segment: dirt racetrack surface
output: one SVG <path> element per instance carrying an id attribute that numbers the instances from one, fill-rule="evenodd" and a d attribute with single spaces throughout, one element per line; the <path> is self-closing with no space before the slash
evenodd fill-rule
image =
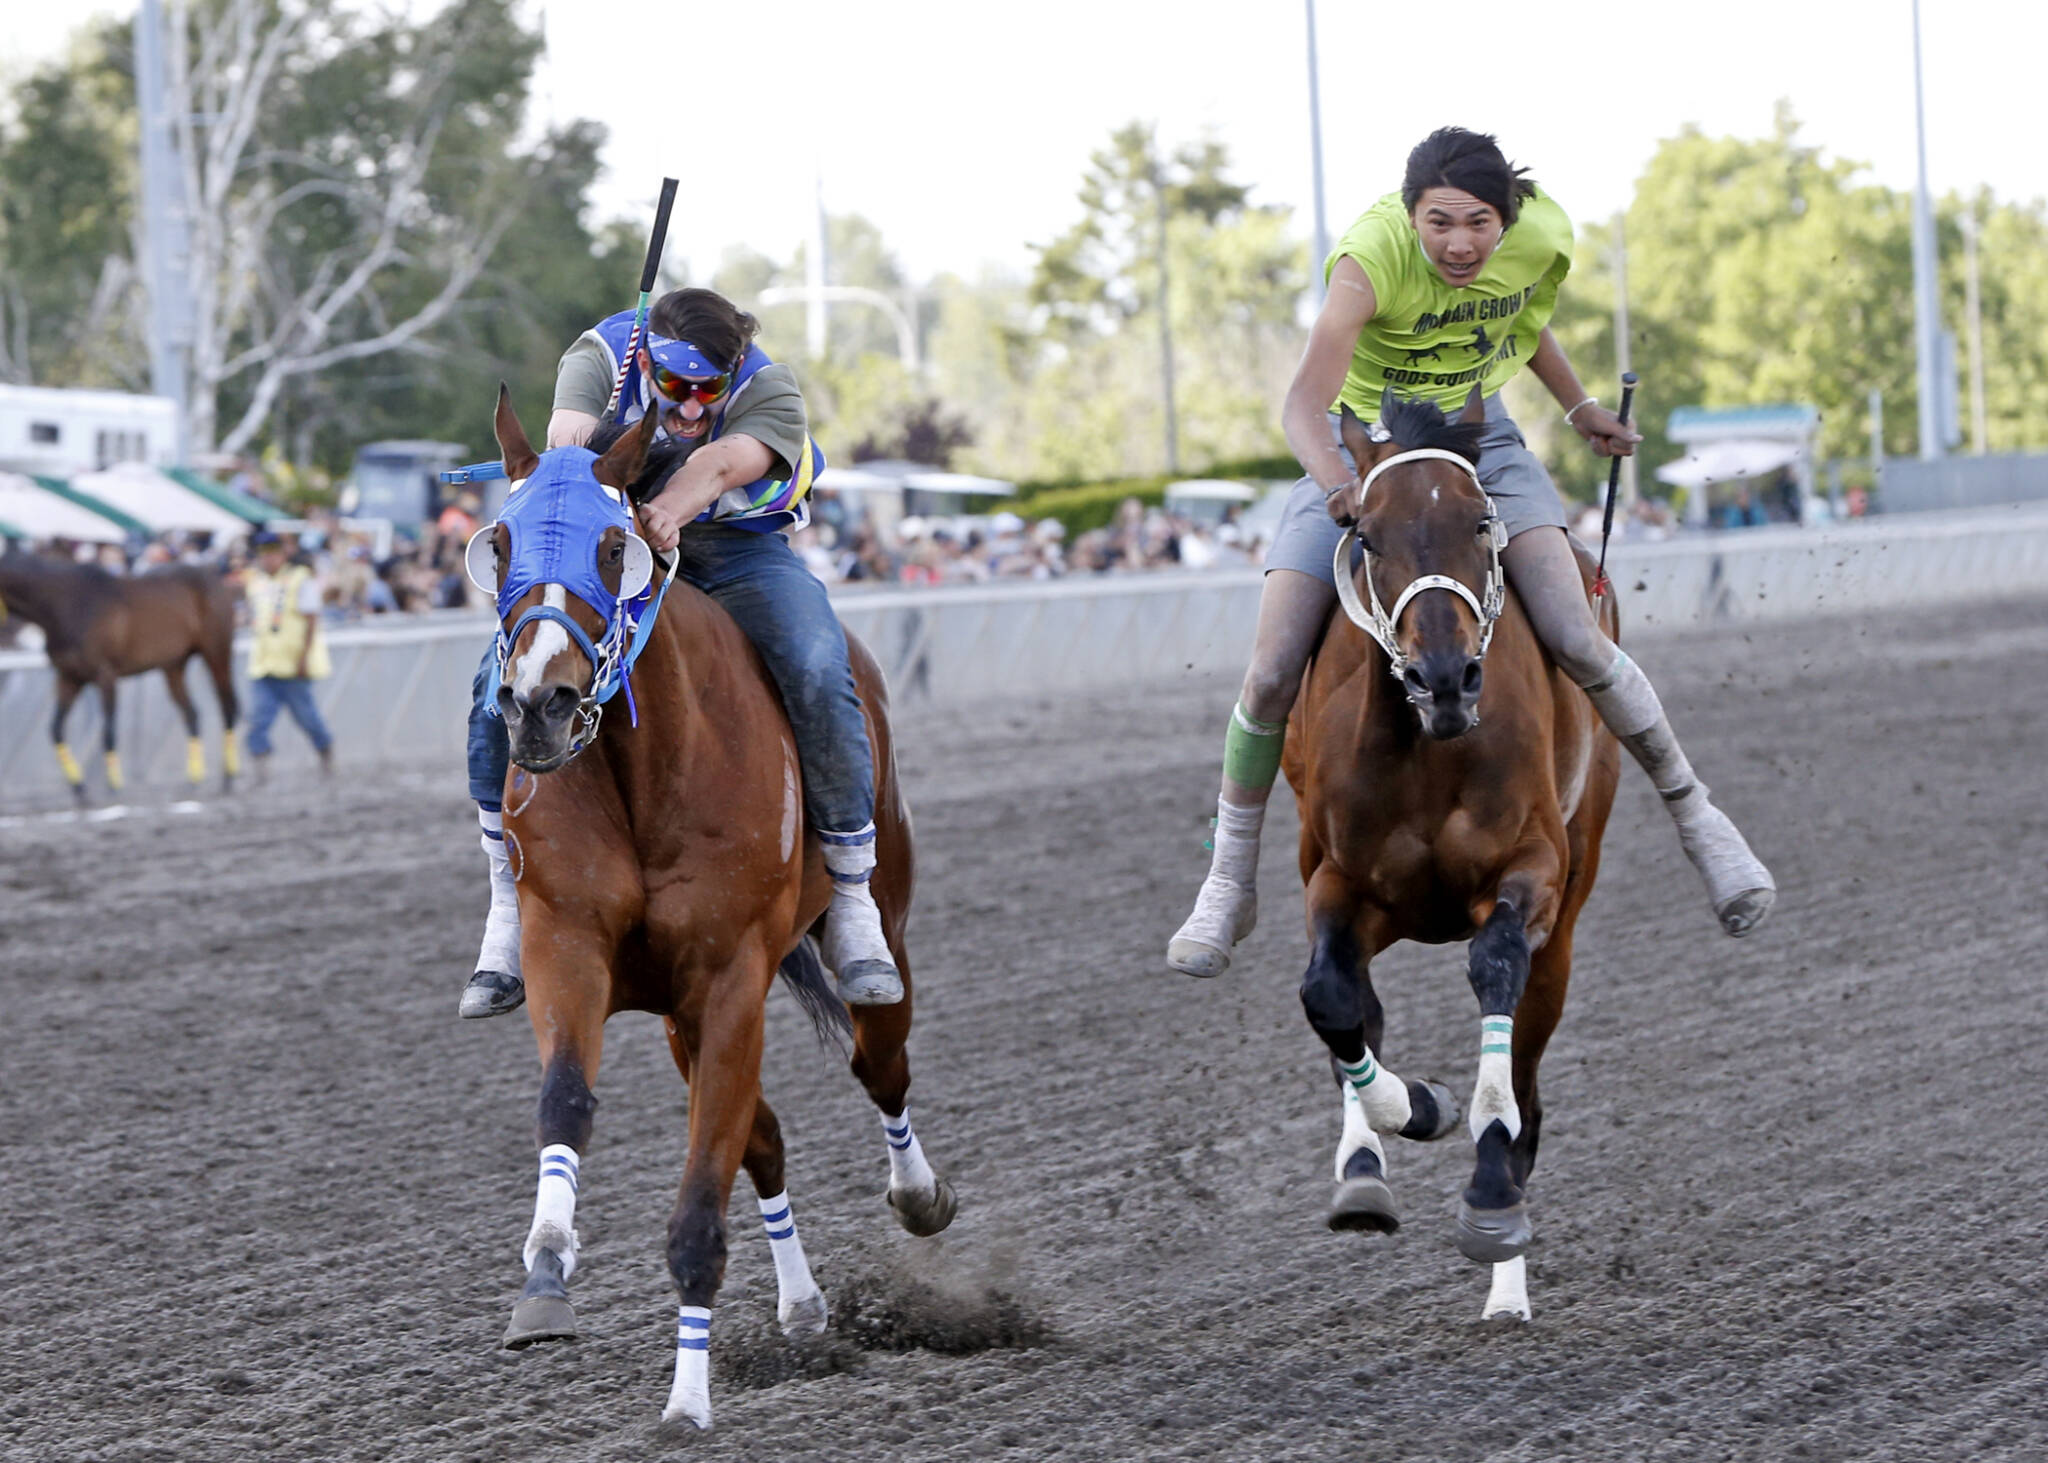
<path id="1" fill-rule="evenodd" d="M 1721 937 L 1645 780 L 1626 769 L 1562 1027 L 1546 1060 L 1528 1325 L 1479 1322 L 1487 1274 L 1455 1253 L 1449 1215 L 1471 1168 L 1469 1141 L 1388 1145 L 1405 1227 L 1387 1239 L 1324 1229 L 1340 1104 L 1294 992 L 1304 957 L 1290 799 L 1277 798 L 1262 873 L 1264 919 L 1225 980 L 1200 984 L 1166 971 L 1160 953 L 1197 887 L 1229 685 L 904 713 L 902 766 L 922 837 L 912 1109 L 929 1154 L 962 1198 L 954 1228 L 932 1241 L 902 1234 L 880 1198 L 887 1167 L 873 1108 L 782 992 L 772 998 L 765 1082 L 789 1138 L 791 1197 L 834 1328 L 801 1346 L 776 1331 L 771 1260 L 744 1176 L 734 1191 L 732 1260 L 712 1329 L 713 1433 L 663 1427 L 675 1309 L 661 1251 L 683 1155 L 685 1096 L 652 1016 L 612 1021 L 578 1213 L 580 1342 L 500 1351 L 533 1198 L 534 1046 L 524 1016 L 462 1024 L 453 1012 L 484 904 L 483 864 L 457 769 L 252 791 L 187 814 L 151 807 L 108 822 L 0 822 L 0 1091 L 8 1241 L 0 1251 L 0 1457 L 11 1460 L 1073 1458 L 1981 1460 L 2048 1458 L 2047 1175 L 2034 1122 L 2048 1079 L 2041 1025 L 2048 832 L 2048 612 L 2039 604 L 1640 642 L 1698 767 L 1777 872 L 1784 892 L 1773 922 L 1747 942 Z M 1471 1089 L 1479 1030 L 1459 948 L 1408 947 L 1376 964 L 1393 1069 Z"/>

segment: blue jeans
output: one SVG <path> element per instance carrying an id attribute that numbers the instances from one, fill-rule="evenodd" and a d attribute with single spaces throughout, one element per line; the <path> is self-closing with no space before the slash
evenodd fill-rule
<path id="1" fill-rule="evenodd" d="M 782 535 L 700 524 L 685 527 L 680 540 L 678 576 L 712 597 L 728 612 L 761 656 L 778 689 L 792 725 L 803 775 L 807 815 L 814 829 L 849 833 L 872 822 L 874 793 L 872 755 L 844 635 L 823 584 L 806 567 Z M 509 762 L 508 739 L 501 717 L 485 712 L 484 697 L 496 651 L 488 649 L 474 679 L 468 741 L 470 796 L 492 808 L 500 803 Z"/>
<path id="2" fill-rule="evenodd" d="M 268 756 L 272 750 L 270 732 L 280 710 L 287 709 L 317 750 L 324 753 L 333 745 L 333 739 L 318 710 L 313 693 L 313 680 L 304 678 L 258 677 L 251 682 L 252 702 L 246 736 L 248 751 L 255 757 Z"/>

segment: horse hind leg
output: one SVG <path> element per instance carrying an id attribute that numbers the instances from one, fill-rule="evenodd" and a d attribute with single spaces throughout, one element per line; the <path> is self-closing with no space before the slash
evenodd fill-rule
<path id="1" fill-rule="evenodd" d="M 785 1180 L 785 1150 L 778 1119 L 757 1088 L 753 1121 L 742 1163 L 756 1191 L 764 1228 L 769 1240 L 778 1283 L 778 1321 L 785 1335 L 792 1338 L 822 1334 L 827 1327 L 830 1309 L 812 1274 L 797 1230 Z M 689 1074 L 688 1059 L 678 1029 L 670 1022 L 670 1044 L 687 1083 Z"/>
<path id="2" fill-rule="evenodd" d="M 910 1073 L 905 1047 L 912 1021 L 913 999 L 910 963 L 899 932 L 890 933 L 891 952 L 904 982 L 904 998 L 894 1005 L 853 1007 L 854 1041 L 851 1069 L 877 1107 L 885 1140 L 890 1176 L 886 1199 L 904 1230 L 921 1238 L 937 1234 L 949 1227 L 958 1210 L 957 1197 L 950 1183 L 933 1169 L 913 1128 L 907 1101 Z"/>
<path id="3" fill-rule="evenodd" d="M 97 684 L 103 716 L 103 760 L 109 790 L 118 793 L 124 789 L 125 781 L 117 748 L 117 678 L 109 671 L 98 677 Z"/>
<path id="4" fill-rule="evenodd" d="M 83 689 L 83 683 L 59 676 L 51 728 L 54 755 L 77 803 L 83 807 L 86 800 L 83 772 L 65 737 L 65 725 L 73 705 Z"/>

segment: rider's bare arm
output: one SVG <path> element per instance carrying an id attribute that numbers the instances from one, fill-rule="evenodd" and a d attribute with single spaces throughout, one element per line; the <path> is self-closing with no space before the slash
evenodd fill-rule
<path id="1" fill-rule="evenodd" d="M 1326 417 L 1344 384 L 1362 327 L 1374 316 L 1378 305 L 1371 283 L 1358 263 L 1347 256 L 1337 261 L 1328 292 L 1285 400 L 1281 421 L 1288 443 L 1307 474 L 1326 490 L 1349 484 L 1355 477 L 1334 444 Z"/>
<path id="2" fill-rule="evenodd" d="M 586 412 L 560 407 L 553 412 L 547 428 L 547 447 L 551 449 L 564 446 L 578 446 L 586 444 L 600 423 L 598 418 Z"/>
<path id="3" fill-rule="evenodd" d="M 1572 412 L 1570 425 L 1586 440 L 1598 456 L 1631 455 L 1641 436 L 1623 424 L 1615 413 L 1596 403 L 1572 410 L 1590 397 L 1548 325 L 1542 330 L 1538 347 L 1530 359 L 1530 370 L 1552 395 L 1561 409 Z"/>
<path id="4" fill-rule="evenodd" d="M 758 439 L 736 432 L 696 449 L 661 492 L 641 509 L 642 528 L 651 546 L 664 552 L 673 547 L 682 526 L 693 520 L 728 490 L 754 482 L 770 474 L 779 461 L 773 452 Z"/>

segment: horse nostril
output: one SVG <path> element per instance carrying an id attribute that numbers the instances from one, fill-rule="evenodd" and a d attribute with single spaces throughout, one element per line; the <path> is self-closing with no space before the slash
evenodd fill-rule
<path id="1" fill-rule="evenodd" d="M 1432 694 L 1427 679 L 1417 667 L 1411 666 L 1402 671 L 1402 682 L 1409 696 L 1415 698 L 1426 698 Z"/>
<path id="2" fill-rule="evenodd" d="M 1483 671 L 1480 662 L 1476 659 L 1468 662 L 1462 677 L 1462 689 L 1466 696 L 1477 696 L 1481 688 Z"/>
<path id="3" fill-rule="evenodd" d="M 542 702 L 542 716 L 549 722 L 565 721 L 574 712 L 579 700 L 577 692 L 569 686 L 557 685 Z"/>
<path id="4" fill-rule="evenodd" d="M 510 686 L 500 685 L 497 695 L 501 717 L 514 721 L 521 713 L 515 694 Z"/>

